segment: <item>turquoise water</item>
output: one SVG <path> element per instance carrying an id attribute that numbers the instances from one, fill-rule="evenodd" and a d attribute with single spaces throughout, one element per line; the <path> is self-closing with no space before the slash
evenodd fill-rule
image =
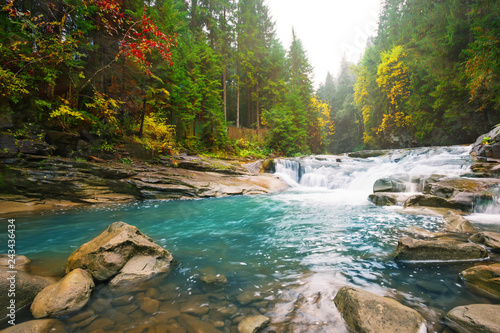
<path id="1" fill-rule="evenodd" d="M 284 161 L 277 169 L 291 186 L 290 190 L 278 194 L 185 201 L 155 201 L 121 205 L 89 207 L 57 212 L 8 216 L 16 219 L 16 252 L 32 259 L 31 270 L 33 274 L 62 277 L 68 256 L 81 245 L 95 237 L 108 225 L 116 221 L 122 221 L 134 225 L 170 252 L 178 262 L 169 274 L 161 275 L 130 290 L 111 290 L 104 283 L 97 286 L 88 305 L 75 315 L 64 317 L 68 332 L 235 332 L 242 317 L 263 314 L 272 320 L 265 332 L 347 332 L 332 301 L 336 293 L 343 285 L 352 285 L 380 295 L 390 296 L 417 310 L 427 319 L 429 332 L 441 332 L 444 328 L 441 318 L 455 306 L 491 301 L 470 291 L 460 279 L 459 273 L 474 263 L 401 264 L 391 258 L 398 241 L 408 227 L 415 226 L 431 231 L 440 230 L 442 222 L 440 217 L 410 215 L 403 213 L 401 207 L 384 208 L 373 205 L 367 199 L 375 180 L 396 174 L 407 174 L 409 192 L 419 190 L 410 179 L 433 174 L 457 176 L 467 172 L 470 161 L 467 146 L 394 151 L 392 155 L 366 159 L 326 156 Z M 472 215 L 475 226 L 481 229 L 500 232 L 497 203 Z M 207 286 L 199 279 L 205 274 L 223 274 L 229 283 L 224 286 Z M 0 244 L 7 244 L 7 220 L 0 220 Z M 32 319 L 28 308 L 18 313 L 18 321 Z M 153 310 L 144 307 L 145 298 L 157 301 Z M 500 262 L 499 255 L 493 253 L 490 262 Z"/>
<path id="2" fill-rule="evenodd" d="M 180 309 L 183 305 L 192 304 L 209 308 L 210 312 L 193 314 L 196 318 L 209 323 L 218 321 L 219 330 L 228 332 L 237 325 L 239 315 L 261 313 L 271 318 L 272 323 L 268 331 L 313 332 L 341 332 L 346 331 L 332 302 L 337 289 L 346 284 L 354 285 L 381 295 L 390 295 L 422 312 L 439 329 L 439 315 L 457 305 L 489 301 L 469 292 L 458 278 L 458 273 L 472 264 L 404 266 L 393 261 L 392 254 L 406 227 L 415 225 L 432 231 L 440 228 L 440 217 L 406 215 L 395 210 L 375 206 L 367 201 L 365 192 L 300 188 L 272 195 L 222 198 L 192 201 L 147 202 L 133 204 L 79 209 L 64 212 L 21 216 L 16 217 L 17 233 L 17 252 L 31 258 L 34 272 L 45 275 L 62 275 L 67 257 L 79 246 L 96 236 L 111 222 L 122 221 L 134 225 L 173 254 L 178 264 L 171 272 L 132 292 L 112 292 L 100 285 L 92 298 L 111 301 L 124 295 L 137 298 L 138 303 L 148 289 L 158 290 L 162 304 L 175 305 Z M 115 322 L 108 331 L 123 331 L 142 325 L 152 325 L 152 316 L 138 309 L 132 320 Z M 207 288 L 199 279 L 206 272 L 225 275 L 230 283 L 224 288 Z M 236 312 L 223 318 L 211 313 L 224 306 L 236 306 Z M 237 296 L 249 292 L 257 298 L 249 304 L 242 304 Z M 71 332 L 91 332 L 86 328 L 72 328 L 71 318 L 66 318 Z M 113 317 L 107 310 L 94 312 L 102 318 Z M 7 230 L 5 221 L 1 221 L 2 230 Z M 175 318 L 168 323 L 177 323 Z"/>

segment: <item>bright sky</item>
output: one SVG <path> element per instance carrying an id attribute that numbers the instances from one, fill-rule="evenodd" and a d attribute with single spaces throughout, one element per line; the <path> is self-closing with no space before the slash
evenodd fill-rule
<path id="1" fill-rule="evenodd" d="M 325 80 L 328 71 L 336 76 L 344 52 L 351 62 L 357 63 L 361 57 L 366 46 L 368 36 L 375 36 L 377 28 L 378 18 L 380 10 L 380 0 L 265 0 L 276 23 L 277 36 L 282 42 L 284 47 L 288 51 L 292 38 L 292 26 L 295 31 L 296 37 L 301 40 L 308 55 L 310 64 L 314 67 L 314 77 L 315 87 Z"/>

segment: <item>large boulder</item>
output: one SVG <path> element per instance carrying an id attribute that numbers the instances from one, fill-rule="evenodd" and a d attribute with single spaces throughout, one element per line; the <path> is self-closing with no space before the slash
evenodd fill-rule
<path id="1" fill-rule="evenodd" d="M 270 322 L 270 320 L 268 317 L 261 315 L 257 315 L 259 316 L 252 316 L 243 318 L 243 319 L 238 325 L 238 332 L 241 333 L 257 333 L 264 329 Z"/>
<path id="2" fill-rule="evenodd" d="M 467 285 L 472 289 L 482 294 L 495 299 L 500 300 L 500 263 L 489 265 L 481 265 L 472 267 L 461 272 L 463 278 Z"/>
<path id="3" fill-rule="evenodd" d="M 473 205 L 473 200 L 466 202 L 462 200 L 458 201 L 452 199 L 448 199 L 433 195 L 427 194 L 417 194 L 410 197 L 405 201 L 404 206 L 406 208 L 415 206 L 434 207 L 453 209 L 469 212 L 472 211 Z"/>
<path id="4" fill-rule="evenodd" d="M 395 260 L 408 261 L 420 260 L 433 261 L 458 261 L 480 259 L 488 257 L 487 251 L 482 247 L 476 244 L 457 241 L 453 239 L 444 237 L 431 240 L 421 240 L 408 237 L 404 237 L 399 240 L 394 256 Z"/>
<path id="5" fill-rule="evenodd" d="M 475 243 L 477 243 L 485 245 L 490 248 L 496 250 L 500 250 L 500 233 L 492 232 L 480 232 L 473 235 L 469 238 L 469 240 Z"/>
<path id="6" fill-rule="evenodd" d="M 92 291 L 95 285 L 91 275 L 83 269 L 75 269 L 58 282 L 48 286 L 41 291 L 35 298 L 31 306 L 32 315 L 36 318 L 55 317 L 68 314 L 81 309 L 86 305 L 90 297 Z"/>
<path id="7" fill-rule="evenodd" d="M 384 192 L 407 192 L 407 184 L 410 184 L 408 175 L 400 175 L 396 176 L 393 176 L 385 178 L 379 179 L 374 183 L 373 188 L 373 193 Z"/>
<path id="8" fill-rule="evenodd" d="M 348 286 L 344 286 L 339 291 L 335 297 L 334 302 L 346 323 L 348 330 L 352 332 L 363 333 L 371 332 L 376 333 L 382 332 L 386 333 L 397 332 L 414 332 L 414 333 L 426 331 L 424 318 L 416 311 L 399 303 L 395 300 L 387 297 L 383 297 Z"/>
<path id="9" fill-rule="evenodd" d="M 458 214 L 452 211 L 448 211 L 443 217 L 443 220 L 445 225 L 444 229 L 447 231 L 461 233 L 473 233 L 478 230 L 474 227 L 473 227 L 471 223 L 461 215 Z"/>
<path id="10" fill-rule="evenodd" d="M 87 270 L 96 280 L 103 281 L 107 280 L 117 275 L 132 258 L 136 256 L 155 258 L 147 262 L 150 267 L 161 267 L 166 271 L 173 260 L 172 256 L 169 252 L 153 242 L 153 240 L 142 233 L 135 227 L 122 222 L 114 222 L 105 229 L 99 236 L 84 244 L 73 253 L 68 259 L 66 269 L 67 273 L 74 269 L 79 268 Z M 137 263 L 144 259 L 139 257 L 133 260 L 131 264 L 126 268 L 124 277 L 137 267 Z"/>
<path id="11" fill-rule="evenodd" d="M 19 270 L 26 271 L 28 272 L 30 267 L 29 266 L 31 260 L 26 257 L 27 256 L 21 255 L 17 255 L 16 253 L 15 259 L 16 260 L 12 261 L 10 256 L 7 254 L 0 254 L 0 267 L 5 268 L 11 268 L 12 263 L 16 271 Z"/>
<path id="12" fill-rule="evenodd" d="M 109 284 L 112 286 L 124 285 L 130 283 L 136 283 L 148 279 L 154 275 L 166 272 L 169 270 L 172 259 L 171 257 L 166 257 L 162 254 L 158 255 L 137 255 L 131 258 L 123 267 L 117 275 L 113 277 Z"/>
<path id="13" fill-rule="evenodd" d="M 470 304 L 472 305 L 461 306 L 453 308 L 452 310 L 448 312 L 445 318 L 448 325 L 458 332 L 496 333 L 500 332 L 500 305 L 486 304 Z"/>
<path id="14" fill-rule="evenodd" d="M 478 157 L 489 158 L 500 159 L 500 125 L 498 125 L 489 132 L 480 136 L 472 146 L 471 150 L 471 154 Z"/>
<path id="15" fill-rule="evenodd" d="M 38 320 L 33 320 L 17 324 L 1 331 L 3 333 L 65 333 L 66 331 L 64 323 L 58 320 L 54 319 L 42 319 Z"/>
<path id="16" fill-rule="evenodd" d="M 26 305 L 30 304 L 34 299 L 38 293 L 50 284 L 48 280 L 44 278 L 32 275 L 23 271 L 18 271 L 15 274 L 9 273 L 10 270 L 6 268 L 0 268 L 0 289 L 2 292 L 0 295 L 0 318 L 3 318 L 9 314 L 11 314 L 11 309 L 8 309 L 12 299 L 15 300 L 15 311 Z M 9 297 L 9 289 L 15 289 L 15 299 L 14 298 Z M 11 285 L 14 281 L 15 285 Z"/>

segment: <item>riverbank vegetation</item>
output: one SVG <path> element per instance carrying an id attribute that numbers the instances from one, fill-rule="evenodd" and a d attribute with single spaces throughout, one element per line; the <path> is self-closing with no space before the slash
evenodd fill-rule
<path id="1" fill-rule="evenodd" d="M 343 59 L 337 77 L 329 74 L 318 90 L 314 91 L 310 64 L 300 38 L 294 34 L 290 47 L 287 51 L 276 37 L 273 21 L 263 0 L 159 0 L 155 1 L 81 0 L 64 1 L 8 0 L 0 12 L 0 119 L 13 125 L 0 126 L 20 139 L 42 139 L 47 131 L 58 131 L 75 134 L 98 150 L 107 152 L 123 141 L 138 143 L 159 154 L 171 155 L 183 151 L 246 156 L 287 155 L 331 152 L 336 153 L 362 149 L 469 143 L 500 121 L 499 5 L 493 0 L 465 1 L 446 0 L 441 2 L 384 0 L 377 36 L 373 38 L 359 64 L 354 65 Z M 267 129 L 266 139 L 234 141 L 228 138 L 226 126 Z"/>

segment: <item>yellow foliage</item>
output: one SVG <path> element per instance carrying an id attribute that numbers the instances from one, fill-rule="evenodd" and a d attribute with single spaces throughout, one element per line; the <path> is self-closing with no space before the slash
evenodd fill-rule
<path id="1" fill-rule="evenodd" d="M 404 99 L 410 96 L 409 86 L 410 84 L 409 74 L 410 70 L 404 63 L 404 61 L 406 54 L 402 46 L 394 46 L 390 51 L 381 53 L 381 63 L 378 67 L 377 73 L 378 77 L 376 81 L 380 87 L 386 94 L 391 104 L 397 109 Z"/>
<path id="2" fill-rule="evenodd" d="M 123 102 L 109 97 L 105 94 L 96 92 L 94 96 L 93 103 L 86 103 L 86 105 L 95 117 L 112 125 L 118 128 L 118 120 L 116 117 L 117 113 L 117 109 L 123 104 Z"/>
<path id="3" fill-rule="evenodd" d="M 175 136 L 176 134 L 174 125 L 168 125 L 163 121 L 152 116 L 146 116 L 144 120 L 143 131 L 143 137 L 134 139 L 138 142 L 144 145 L 155 153 L 169 154 L 171 155 L 176 153 L 175 140 Z"/>
<path id="4" fill-rule="evenodd" d="M 406 115 L 402 112 L 396 112 L 394 115 L 390 114 L 384 114 L 383 120 L 380 126 L 376 129 L 376 133 L 379 134 L 382 132 L 396 128 L 409 128 L 412 123 L 412 119 L 411 115 Z"/>
<path id="5" fill-rule="evenodd" d="M 314 113 L 318 115 L 318 120 L 320 135 L 322 140 L 325 141 L 327 137 L 333 135 L 336 130 L 334 121 L 330 117 L 330 113 L 331 111 L 329 105 L 321 100 L 317 96 L 313 96 L 311 99 L 311 103 Z"/>

